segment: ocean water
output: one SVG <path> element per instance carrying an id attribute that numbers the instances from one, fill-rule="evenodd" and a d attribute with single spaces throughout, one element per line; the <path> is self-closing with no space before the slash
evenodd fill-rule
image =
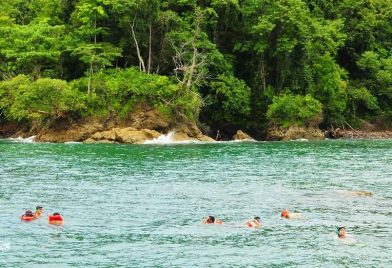
<path id="1" fill-rule="evenodd" d="M 0 146 L 0 267 L 391 267 L 392 257 L 392 141 L 327 141 L 309 142 L 305 141 L 162 145 L 100 145 L 23 143 L 2 140 Z M 21 222 L 19 218 L 27 209 L 34 209 L 36 205 L 43 205 L 45 217 L 38 221 L 27 223 Z M 64 227 L 50 227 L 46 221 L 46 213 L 61 212 L 65 220 Z M 303 214 L 301 220 L 285 220 L 280 218 L 280 211 L 286 208 Z M 203 225 L 200 220 L 207 215 L 214 215 L 224 221 L 224 225 Z M 259 229 L 245 228 L 245 221 L 260 215 L 263 227 Z M 336 239 L 335 226 L 346 226 L 350 239 Z M 372 191 L 373 197 L 360 197 L 351 193 L 357 190 Z"/>

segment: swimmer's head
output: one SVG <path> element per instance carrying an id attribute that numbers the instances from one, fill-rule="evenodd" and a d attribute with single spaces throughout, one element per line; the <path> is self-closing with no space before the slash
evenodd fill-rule
<path id="1" fill-rule="evenodd" d="M 36 205 L 36 210 L 42 210 L 43 208 L 43 206 L 39 205 L 37 207 Z"/>
<path id="2" fill-rule="evenodd" d="M 27 210 L 25 213 L 25 216 L 33 216 L 33 212 L 31 210 Z"/>
<path id="3" fill-rule="evenodd" d="M 286 210 L 283 210 L 281 213 L 281 217 L 286 218 L 289 216 L 289 212 L 286 208 Z"/>
<path id="4" fill-rule="evenodd" d="M 215 217 L 210 215 L 210 217 L 209 215 L 206 222 L 209 223 L 214 223 L 215 221 Z"/>
<path id="5" fill-rule="evenodd" d="M 255 219 L 254 220 L 258 222 L 260 222 L 261 218 L 257 216 L 253 218 Z"/>
<path id="6" fill-rule="evenodd" d="M 344 227 L 337 227 L 336 230 L 336 232 L 339 238 L 342 238 L 346 236 L 346 228 Z"/>
<path id="7" fill-rule="evenodd" d="M 54 211 L 53 216 L 60 215 L 60 213 L 56 212 L 55 213 Z"/>

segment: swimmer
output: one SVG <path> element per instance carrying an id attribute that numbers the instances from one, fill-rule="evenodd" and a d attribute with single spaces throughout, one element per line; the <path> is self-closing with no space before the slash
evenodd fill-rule
<path id="1" fill-rule="evenodd" d="M 260 217 L 256 216 L 258 217 L 254 217 L 254 219 L 250 221 L 247 221 L 246 223 L 247 227 L 253 228 L 251 227 L 257 228 L 261 227 Z"/>
<path id="2" fill-rule="evenodd" d="M 201 221 L 205 224 L 223 224 L 223 221 L 219 219 L 215 219 L 215 217 L 213 216 L 209 216 Z"/>
<path id="3" fill-rule="evenodd" d="M 336 232 L 338 236 L 338 238 L 347 238 L 346 229 L 345 227 L 337 227 L 336 230 Z"/>
<path id="4" fill-rule="evenodd" d="M 38 205 L 37 207 L 36 205 L 36 211 L 34 213 L 34 218 L 35 218 L 37 219 L 42 217 L 43 211 L 43 206 Z"/>
<path id="5" fill-rule="evenodd" d="M 64 222 L 62 216 L 61 217 L 60 213 L 56 212 L 54 213 L 52 214 L 54 215 L 49 215 L 48 218 L 48 223 L 54 225 L 63 225 Z"/>
<path id="6" fill-rule="evenodd" d="M 293 213 L 289 211 L 286 209 L 287 210 L 283 210 L 281 213 L 281 217 L 283 218 L 292 219 L 298 219 L 302 217 L 303 216 L 299 213 Z"/>
<path id="7" fill-rule="evenodd" d="M 24 214 L 25 215 L 23 215 L 20 217 L 22 221 L 25 221 L 26 222 L 34 220 L 35 218 L 32 211 L 30 210 L 26 210 Z"/>

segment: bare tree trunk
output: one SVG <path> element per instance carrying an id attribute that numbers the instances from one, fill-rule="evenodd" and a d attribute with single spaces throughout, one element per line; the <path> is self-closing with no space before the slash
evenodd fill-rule
<path id="1" fill-rule="evenodd" d="M 134 29 L 135 19 L 132 25 L 130 22 L 129 26 L 130 25 L 133 38 L 135 43 L 137 55 L 139 60 L 139 67 L 140 71 L 146 72 L 146 70 L 143 58 L 142 58 L 138 44 L 135 33 Z"/>
<path id="2" fill-rule="evenodd" d="M 186 85 L 187 89 L 190 89 L 192 85 L 193 80 L 193 76 L 196 65 L 196 61 L 197 49 L 195 46 L 194 41 L 192 45 L 193 47 L 192 63 L 189 69 L 188 78 L 187 76 L 187 81 Z"/>
<path id="3" fill-rule="evenodd" d="M 149 55 L 148 62 L 147 73 L 150 73 L 151 69 L 152 57 L 152 26 L 150 23 L 149 28 Z"/>

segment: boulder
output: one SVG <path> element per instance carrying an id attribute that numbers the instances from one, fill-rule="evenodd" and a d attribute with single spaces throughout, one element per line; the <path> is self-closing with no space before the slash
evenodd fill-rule
<path id="1" fill-rule="evenodd" d="M 175 132 L 173 136 L 173 140 L 176 141 L 196 141 L 211 142 L 216 141 L 213 139 L 203 134 L 202 133 L 198 127 L 193 123 L 182 123 L 184 124 L 177 125 L 174 130 Z"/>
<path id="2" fill-rule="evenodd" d="M 90 138 L 86 140 L 85 139 L 84 143 L 89 144 L 99 143 L 102 144 L 112 144 L 116 142 L 112 140 L 100 139 L 102 140 L 97 140 Z"/>
<path id="3" fill-rule="evenodd" d="M 251 136 L 241 130 L 238 130 L 234 136 L 233 135 L 233 140 L 254 140 Z"/>
<path id="4" fill-rule="evenodd" d="M 149 140 L 157 138 L 162 134 L 154 130 L 146 129 L 137 130 L 137 129 L 130 127 L 128 128 L 118 129 L 114 129 L 116 136 L 116 141 L 120 142 L 121 143 L 129 143 L 133 144 L 136 143 L 138 144 L 143 143 L 147 140 Z"/>
<path id="5" fill-rule="evenodd" d="M 267 140 L 295 140 L 299 139 L 316 140 L 321 140 L 325 138 L 324 134 L 320 129 L 316 128 L 308 128 L 292 126 L 293 127 L 287 128 L 289 129 L 277 128 L 272 128 L 268 130 L 267 136 Z"/>
<path id="6" fill-rule="evenodd" d="M 115 141 L 116 139 L 116 134 L 114 130 L 112 130 L 114 129 L 106 131 L 98 132 L 91 136 L 91 138 L 97 141 L 98 140 L 102 140 Z"/>
<path id="7" fill-rule="evenodd" d="M 126 128 L 114 128 L 110 130 L 98 132 L 94 133 L 91 137 L 85 140 L 85 143 L 112 143 L 116 142 L 123 143 L 131 143 L 129 144 L 138 143 L 143 143 L 147 140 L 158 138 L 162 134 L 154 130 L 144 129 L 139 130 L 130 126 Z"/>

